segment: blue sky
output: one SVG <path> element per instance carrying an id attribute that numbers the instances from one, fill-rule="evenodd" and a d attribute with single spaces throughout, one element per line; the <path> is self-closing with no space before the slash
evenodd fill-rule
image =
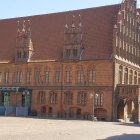
<path id="1" fill-rule="evenodd" d="M 0 19 L 1 19 L 26 16 L 43 14 L 59 12 L 63 11 L 67 11 L 71 10 L 87 8 L 94 7 L 102 6 L 106 5 L 117 4 L 121 2 L 123 0 L 1 0 L 0 3 Z M 140 0 L 137 0 L 138 4 L 138 7 L 140 7 Z"/>

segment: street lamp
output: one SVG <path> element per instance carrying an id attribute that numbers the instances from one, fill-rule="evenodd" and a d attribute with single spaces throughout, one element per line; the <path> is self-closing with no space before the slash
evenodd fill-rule
<path id="1" fill-rule="evenodd" d="M 29 103 L 29 98 L 30 92 L 28 90 L 24 90 L 22 94 L 24 97 L 24 106 L 27 107 L 28 107 Z"/>
<path id="2" fill-rule="evenodd" d="M 90 93 L 90 96 L 92 100 L 92 111 L 91 120 L 94 121 L 94 93 L 92 93 L 94 92 Z"/>

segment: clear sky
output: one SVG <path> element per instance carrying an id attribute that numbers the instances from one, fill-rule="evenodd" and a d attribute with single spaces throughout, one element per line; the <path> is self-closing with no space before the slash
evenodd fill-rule
<path id="1" fill-rule="evenodd" d="M 17 17 L 27 16 L 43 14 L 59 12 L 63 11 L 67 11 L 71 10 L 87 8 L 94 7 L 102 6 L 107 5 L 117 4 L 121 2 L 123 0 L 0 0 L 0 19 L 10 18 Z M 137 0 L 138 4 L 138 7 L 140 7 L 140 0 Z"/>

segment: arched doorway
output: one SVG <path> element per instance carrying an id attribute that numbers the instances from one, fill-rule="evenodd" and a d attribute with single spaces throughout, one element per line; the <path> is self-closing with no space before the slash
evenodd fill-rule
<path id="1" fill-rule="evenodd" d="M 119 102 L 117 109 L 117 119 L 118 119 L 126 121 L 131 121 L 132 119 L 133 112 L 134 108 L 134 104 L 132 100 L 130 99 L 121 99 Z"/>
<path id="2" fill-rule="evenodd" d="M 107 113 L 106 109 L 102 108 L 96 108 L 94 111 L 94 116 L 97 117 L 97 120 L 104 121 L 107 119 Z"/>

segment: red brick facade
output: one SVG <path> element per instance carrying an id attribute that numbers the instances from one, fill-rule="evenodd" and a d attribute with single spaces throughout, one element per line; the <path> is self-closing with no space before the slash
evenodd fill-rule
<path id="1" fill-rule="evenodd" d="M 139 109 L 139 93 L 140 73 L 139 55 L 140 49 L 140 36 L 139 32 L 140 24 L 140 17 L 134 0 L 125 0 L 119 5 L 115 5 L 81 10 L 73 11 L 72 14 L 68 12 L 46 15 L 34 16 L 29 18 L 25 17 L 22 22 L 21 19 L 8 19 L 0 21 L 0 46 L 1 44 L 0 51 L 1 52 L 0 59 L 0 102 L 1 106 L 16 108 L 17 107 L 28 107 L 28 113 L 44 117 L 82 119 L 89 119 L 93 116 L 97 117 L 100 120 L 111 120 L 131 118 L 138 121 L 140 120 Z M 128 88 L 131 92 L 132 96 L 128 95 Z M 132 34 L 128 35 L 130 31 Z"/>

